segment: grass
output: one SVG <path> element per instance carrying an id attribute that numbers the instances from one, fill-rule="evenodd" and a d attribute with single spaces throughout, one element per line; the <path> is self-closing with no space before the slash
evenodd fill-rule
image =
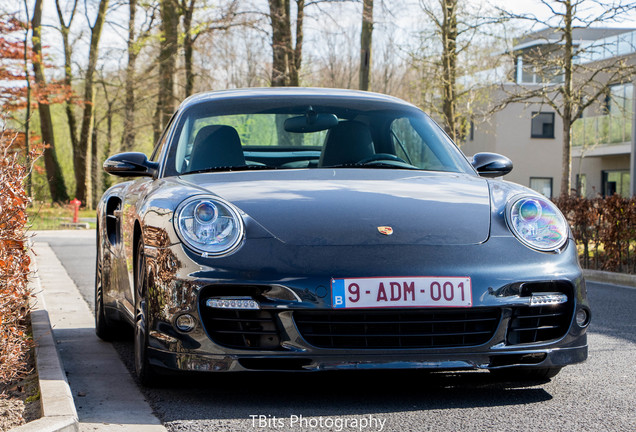
<path id="1" fill-rule="evenodd" d="M 34 202 L 27 210 L 30 230 L 47 230 L 70 229 L 62 226 L 62 224 L 72 222 L 73 214 L 73 210 L 71 205 L 61 206 L 56 204 L 52 204 L 41 202 Z M 95 210 L 80 209 L 79 214 L 79 222 L 88 222 L 91 229 L 96 228 L 96 214 Z"/>

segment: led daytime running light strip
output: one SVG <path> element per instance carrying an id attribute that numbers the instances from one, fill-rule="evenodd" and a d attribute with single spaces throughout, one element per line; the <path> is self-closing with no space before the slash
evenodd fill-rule
<path id="1" fill-rule="evenodd" d="M 206 306 L 211 308 L 226 309 L 256 310 L 260 309 L 258 302 L 248 297 L 242 298 L 213 298 L 206 300 Z"/>
<path id="2" fill-rule="evenodd" d="M 538 306 L 555 305 L 565 303 L 568 301 L 567 295 L 560 293 L 533 293 L 530 302 L 530 306 Z"/>

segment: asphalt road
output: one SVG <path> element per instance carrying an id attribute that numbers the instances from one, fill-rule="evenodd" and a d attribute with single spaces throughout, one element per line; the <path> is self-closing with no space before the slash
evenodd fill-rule
<path id="1" fill-rule="evenodd" d="M 590 356 L 587 362 L 565 368 L 553 381 L 531 384 L 496 382 L 488 373 L 478 372 L 455 374 L 425 373 L 416 371 L 394 372 L 306 374 L 254 373 L 188 377 L 169 381 L 160 389 L 142 389 L 156 413 L 170 431 L 425 431 L 490 430 L 513 431 L 538 430 L 587 431 L 635 431 L 636 425 L 636 289 L 592 283 L 587 283 L 593 310 L 593 319 L 589 333 Z M 94 250 L 94 231 L 68 231 L 67 234 L 40 232 L 35 240 L 49 243 L 89 304 L 93 306 Z M 124 363 L 131 369 L 132 339 L 114 343 Z"/>

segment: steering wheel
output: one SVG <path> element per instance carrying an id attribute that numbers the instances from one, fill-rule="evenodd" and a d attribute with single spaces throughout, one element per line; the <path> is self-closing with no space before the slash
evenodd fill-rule
<path id="1" fill-rule="evenodd" d="M 401 158 L 395 155 L 386 153 L 377 153 L 370 157 L 361 160 L 356 163 L 361 164 L 365 164 L 376 161 L 387 160 L 392 161 L 396 161 L 407 164 L 407 162 Z"/>

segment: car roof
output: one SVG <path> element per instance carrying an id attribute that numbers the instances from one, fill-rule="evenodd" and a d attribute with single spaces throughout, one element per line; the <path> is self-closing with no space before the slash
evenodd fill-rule
<path id="1" fill-rule="evenodd" d="M 405 107 L 417 108 L 414 105 L 395 97 L 378 93 L 364 91 L 344 89 L 296 87 L 267 87 L 265 88 L 245 88 L 205 92 L 196 94 L 189 97 L 182 102 L 179 109 L 207 102 L 217 101 L 266 99 L 270 100 L 279 98 L 293 102 L 309 100 L 313 103 L 319 104 L 338 103 L 365 103 L 383 105 L 399 105 Z"/>

